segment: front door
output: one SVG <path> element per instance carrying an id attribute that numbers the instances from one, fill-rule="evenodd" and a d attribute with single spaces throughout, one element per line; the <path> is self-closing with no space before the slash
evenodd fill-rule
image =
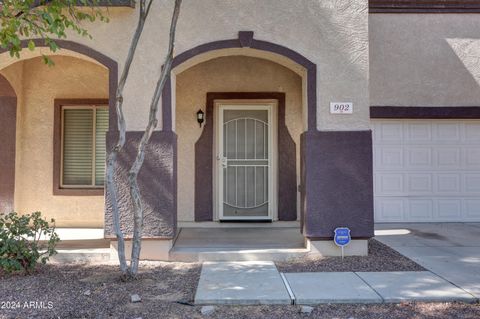
<path id="1" fill-rule="evenodd" d="M 217 160 L 218 209 L 220 220 L 272 220 L 272 214 L 272 104 L 246 105 L 219 105 L 219 112 L 217 128 L 218 135 Z"/>

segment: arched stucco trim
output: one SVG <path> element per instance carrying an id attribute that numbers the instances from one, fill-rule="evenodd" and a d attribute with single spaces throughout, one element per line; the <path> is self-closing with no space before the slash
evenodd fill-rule
<path id="1" fill-rule="evenodd" d="M 102 53 L 82 44 L 66 40 L 54 40 L 61 49 L 73 51 L 90 58 L 96 61 L 108 69 L 109 75 L 109 131 L 117 131 L 118 129 L 117 116 L 115 107 L 116 101 L 116 93 L 118 82 L 118 65 L 116 61 L 107 56 Z M 44 39 L 32 39 L 35 44 L 35 46 L 39 48 L 46 47 Z M 27 48 L 30 39 L 20 41 L 22 48 Z M 0 48 L 0 54 L 5 53 L 7 49 Z"/>
<path id="2" fill-rule="evenodd" d="M 305 69 L 306 73 L 306 83 L 307 131 L 316 131 L 317 120 L 316 116 L 317 110 L 316 82 L 317 78 L 316 64 L 297 52 L 284 46 L 266 41 L 253 39 L 254 31 L 240 31 L 238 35 L 238 39 L 233 39 L 216 41 L 203 44 L 188 50 L 176 56 L 173 60 L 172 65 L 172 70 L 184 63 L 197 56 L 213 51 L 236 48 L 250 48 L 256 50 L 272 53 L 286 58 Z M 168 131 L 172 131 L 172 119 L 173 119 L 171 79 L 169 78 L 164 88 L 162 96 L 162 118 L 163 130 Z"/>

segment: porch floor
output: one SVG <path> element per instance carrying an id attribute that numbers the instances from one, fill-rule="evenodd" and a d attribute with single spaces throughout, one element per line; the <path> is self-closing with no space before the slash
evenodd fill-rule
<path id="1" fill-rule="evenodd" d="M 208 261 L 261 260 L 284 260 L 295 257 L 300 257 L 308 252 L 305 247 L 304 238 L 300 232 L 298 227 L 278 228 L 265 228 L 181 228 L 170 254 L 170 259 L 178 261 Z"/>

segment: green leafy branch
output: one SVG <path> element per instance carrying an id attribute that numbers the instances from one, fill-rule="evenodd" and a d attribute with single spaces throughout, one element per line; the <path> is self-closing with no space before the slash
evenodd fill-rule
<path id="1" fill-rule="evenodd" d="M 22 50 L 22 39 L 29 38 L 39 38 L 43 39 L 44 43 L 52 52 L 56 52 L 59 48 L 55 40 L 67 38 L 67 30 L 71 30 L 79 35 L 85 37 L 92 38 L 89 32 L 82 24 L 82 22 L 93 22 L 97 20 L 104 22 L 109 22 L 108 18 L 97 5 L 99 0 L 0 0 L 0 47 L 9 51 L 10 56 L 19 58 Z M 28 43 L 28 49 L 33 51 L 37 45 L 31 39 Z M 44 56 L 45 63 L 52 64 L 52 61 L 46 56 Z"/>

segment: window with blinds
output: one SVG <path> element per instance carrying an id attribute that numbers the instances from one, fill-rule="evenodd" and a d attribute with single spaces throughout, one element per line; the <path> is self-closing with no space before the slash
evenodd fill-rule
<path id="1" fill-rule="evenodd" d="M 108 108 L 105 106 L 64 106 L 62 109 L 62 152 L 61 187 L 70 188 L 104 188 L 105 176 L 106 146 L 106 133 L 108 129 Z"/>

